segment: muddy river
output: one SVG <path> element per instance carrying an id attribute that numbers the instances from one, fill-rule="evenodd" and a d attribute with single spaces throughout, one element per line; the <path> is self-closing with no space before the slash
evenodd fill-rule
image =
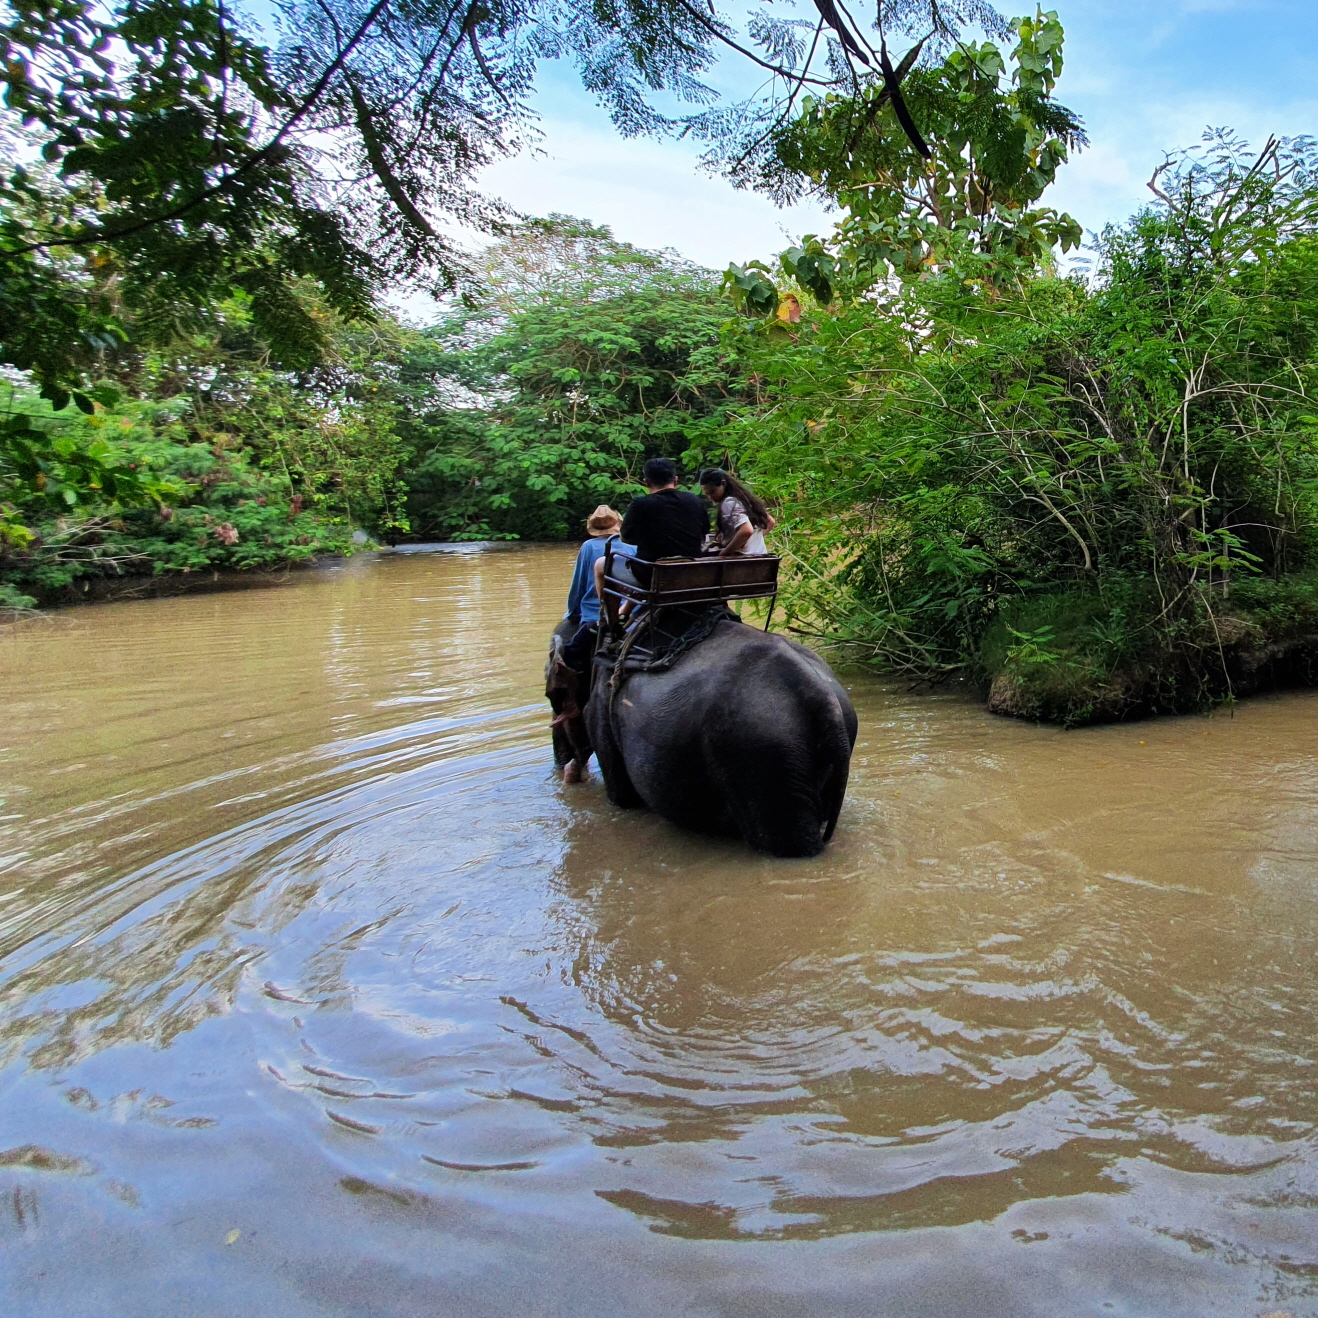
<path id="1" fill-rule="evenodd" d="M 367 557 L 268 589 L 87 607 L 0 633 L 0 1313 L 54 1318 L 209 1315 L 936 1316 L 1318 1314 L 1318 693 L 1261 699 L 1215 715 L 1069 733 L 996 720 L 957 694 L 915 694 L 849 675 L 862 726 L 836 840 L 820 860 L 776 862 L 608 805 L 598 781 L 566 790 L 553 777 L 539 669 L 571 573 L 570 547 L 517 548 Z"/>

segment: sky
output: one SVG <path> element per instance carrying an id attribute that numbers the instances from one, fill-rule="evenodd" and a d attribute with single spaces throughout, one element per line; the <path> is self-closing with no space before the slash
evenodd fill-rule
<path id="1" fill-rule="evenodd" d="M 1055 6 L 1066 29 L 1066 66 L 1055 95 L 1083 118 L 1092 145 L 1064 167 L 1044 202 L 1070 212 L 1091 232 L 1126 217 L 1150 198 L 1145 183 L 1166 152 L 1195 143 L 1207 126 L 1229 125 L 1260 145 L 1269 132 L 1284 135 L 1318 134 L 1318 0 L 1056 0 Z M 650 248 L 669 247 L 714 270 L 755 257 L 767 258 L 807 231 L 826 233 L 833 222 L 818 205 L 782 210 L 699 170 L 697 144 L 621 138 L 566 67 L 545 68 L 535 102 L 544 135 L 539 153 L 496 163 L 483 174 L 482 187 L 528 213 L 564 212 L 610 226 L 617 237 Z M 747 88 L 747 72 L 726 61 L 718 72 L 725 86 Z M 1009 17 L 1029 7 L 1007 0 L 998 7 Z"/>

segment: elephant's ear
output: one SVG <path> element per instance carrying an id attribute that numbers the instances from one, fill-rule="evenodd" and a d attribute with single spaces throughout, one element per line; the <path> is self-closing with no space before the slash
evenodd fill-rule
<path id="1" fill-rule="evenodd" d="M 566 666 L 563 657 L 565 642 L 562 636 L 555 632 L 551 637 L 548 657 L 545 668 L 546 694 L 550 692 L 553 687 L 554 680 L 553 676 L 556 666 Z"/>
<path id="2" fill-rule="evenodd" d="M 551 646 L 550 657 L 546 667 L 546 695 L 557 711 L 568 699 L 575 703 L 578 691 L 578 675 L 566 662 L 562 655 L 563 646 L 561 638 L 555 637 Z"/>

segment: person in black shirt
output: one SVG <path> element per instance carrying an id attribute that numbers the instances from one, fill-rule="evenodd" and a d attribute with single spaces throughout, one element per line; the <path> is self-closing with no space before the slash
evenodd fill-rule
<path id="1" fill-rule="evenodd" d="M 621 539 L 637 548 L 636 559 L 651 563 L 667 557 L 695 558 L 700 556 L 704 539 L 709 530 L 709 515 L 699 496 L 676 489 L 677 471 L 674 462 L 665 458 L 654 458 L 646 462 L 643 471 L 643 481 L 649 493 L 632 501 L 623 522 Z M 649 569 L 637 561 L 631 566 L 643 586 L 649 585 Z"/>

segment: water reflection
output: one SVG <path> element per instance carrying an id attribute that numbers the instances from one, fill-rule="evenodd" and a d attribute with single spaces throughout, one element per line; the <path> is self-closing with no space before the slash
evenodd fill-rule
<path id="1" fill-rule="evenodd" d="M 610 1312 L 622 1286 L 640 1312 L 737 1311 L 730 1296 L 763 1286 L 793 1311 L 920 1311 L 926 1289 L 950 1313 L 1027 1312 L 1055 1303 L 1058 1268 L 1077 1278 L 1079 1307 L 1151 1312 L 1317 1312 L 1314 983 L 1318 920 L 1312 874 L 1318 766 L 1307 748 L 1318 702 L 1301 694 L 1215 718 L 1068 734 L 993 721 L 956 696 L 906 696 L 854 678 L 863 734 L 836 842 L 817 861 L 775 861 L 608 806 L 598 782 L 565 794 L 552 776 L 536 680 L 570 550 L 521 550 L 364 564 L 276 592 L 95 609 L 5 641 L 0 662 L 26 695 L 2 746 L 8 813 L 0 979 L 0 1204 L 0 1244 L 25 1241 L 16 1312 L 73 1314 L 92 1291 L 113 1312 L 137 1293 L 120 1245 L 74 1247 L 107 1222 L 165 1277 L 206 1275 L 226 1305 L 253 1294 L 270 1312 L 406 1312 L 406 1304 L 494 1313 L 521 1276 L 531 1312 Z M 230 1230 L 266 1232 L 243 1266 L 215 1262 Z M 101 648 L 111 655 L 94 698 L 74 678 Z M 831 1291 L 790 1251 L 828 1261 Z M 669 1273 L 674 1246 L 702 1264 Z M 757 1255 L 716 1253 L 746 1240 L 766 1245 Z"/>

